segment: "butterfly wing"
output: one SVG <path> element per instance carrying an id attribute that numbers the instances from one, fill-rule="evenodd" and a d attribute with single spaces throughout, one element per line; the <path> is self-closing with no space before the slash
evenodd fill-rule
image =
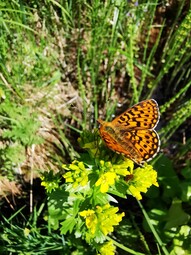
<path id="1" fill-rule="evenodd" d="M 111 122 L 106 122 L 99 119 L 98 121 L 101 125 L 99 130 L 102 138 L 105 142 L 108 147 L 114 151 L 122 154 L 136 162 L 138 165 L 153 158 L 159 150 L 160 144 L 160 140 L 158 135 L 154 129 L 157 124 L 159 120 L 159 115 L 158 104 L 154 99 L 150 99 L 141 102 L 135 105 L 117 117 Z"/>
<path id="2" fill-rule="evenodd" d="M 148 161 L 152 159 L 158 152 L 160 147 L 160 140 L 158 135 L 155 130 L 145 129 L 141 129 L 143 130 L 134 130 L 123 132 L 121 130 L 121 133 L 120 138 L 121 138 L 123 142 L 121 144 L 125 152 L 126 151 L 127 151 L 126 156 L 129 157 L 137 163 L 140 164 L 146 161 Z M 129 150 L 130 147 L 134 148 L 134 150 Z"/>
<path id="3" fill-rule="evenodd" d="M 139 156 L 139 154 L 137 150 L 134 146 L 134 142 L 131 142 L 127 140 L 130 135 L 131 134 L 126 133 L 120 134 L 119 131 L 121 130 L 117 130 L 113 129 L 112 124 L 109 122 L 105 122 L 101 121 L 102 124 L 101 125 L 99 130 L 100 132 L 100 134 L 107 147 L 116 152 L 122 154 L 127 157 L 133 159 L 136 163 L 141 162 L 141 156 Z"/>
<path id="4" fill-rule="evenodd" d="M 127 110 L 119 116 L 115 118 L 112 122 L 113 125 L 122 127 L 126 129 L 153 129 L 157 124 L 159 120 L 160 116 L 157 102 L 153 99 L 149 99 L 141 102 L 133 106 Z"/>

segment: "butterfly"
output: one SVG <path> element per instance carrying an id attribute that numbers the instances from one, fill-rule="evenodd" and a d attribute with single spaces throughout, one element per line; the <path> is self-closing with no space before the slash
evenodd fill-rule
<path id="1" fill-rule="evenodd" d="M 160 141 L 159 137 L 157 133 L 154 129 L 157 125 L 160 117 L 159 110 L 157 102 L 153 99 L 148 99 L 137 104 L 128 109 L 123 113 L 110 122 L 108 122 L 98 119 L 98 121 L 100 124 L 99 132 L 101 137 L 107 146 L 112 150 L 118 153 L 122 154 L 126 157 L 131 159 L 136 163 L 140 165 L 146 161 L 150 160 L 158 153 L 160 146 Z"/>

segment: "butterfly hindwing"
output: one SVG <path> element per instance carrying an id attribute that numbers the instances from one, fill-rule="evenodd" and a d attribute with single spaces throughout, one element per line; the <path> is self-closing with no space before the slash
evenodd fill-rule
<path id="1" fill-rule="evenodd" d="M 160 141 L 158 135 L 155 130 L 149 130 L 143 129 L 145 130 L 134 130 L 125 132 L 124 135 L 122 135 L 124 141 L 128 141 L 127 144 L 131 143 L 134 148 L 136 149 L 136 153 L 134 153 L 130 156 L 133 158 L 134 154 L 139 154 L 141 159 L 141 162 L 147 161 L 155 156 L 159 150 L 160 146 Z"/>

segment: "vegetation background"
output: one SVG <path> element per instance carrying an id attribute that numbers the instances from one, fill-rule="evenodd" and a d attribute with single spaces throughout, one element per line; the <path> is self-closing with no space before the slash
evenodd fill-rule
<path id="1" fill-rule="evenodd" d="M 62 163 L 68 163 L 77 158 L 82 151 L 77 141 L 82 131 L 92 130 L 98 126 L 96 119 L 100 118 L 110 120 L 137 102 L 149 98 L 155 98 L 159 105 L 161 117 L 158 129 L 161 140 L 161 152 L 152 162 L 158 173 L 159 188 L 151 188 L 140 203 L 130 196 L 126 199 L 119 200 L 118 207 L 127 214 L 120 225 L 116 228 L 114 238 L 116 240 L 117 254 L 184 254 L 191 254 L 191 202 L 190 198 L 191 190 L 191 39 L 191 8 L 189 0 L 179 0 L 160 1 L 156 0 L 124 1 L 117 0 L 73 1 L 53 0 L 35 1 L 5 1 L 0 2 L 0 127 L 1 138 L 0 147 L 0 193 L 1 199 L 0 254 L 67 254 L 96 254 L 95 250 L 84 241 L 70 235 L 69 241 L 58 229 L 52 229 L 46 220 L 47 210 L 47 196 L 38 176 L 48 176 L 53 187 L 58 184 L 54 180 L 63 174 Z"/>

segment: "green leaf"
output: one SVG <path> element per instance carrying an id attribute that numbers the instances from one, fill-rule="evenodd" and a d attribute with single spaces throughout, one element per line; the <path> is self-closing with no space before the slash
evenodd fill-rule
<path id="1" fill-rule="evenodd" d="M 178 175 L 177 177 L 175 170 L 174 172 L 172 161 L 165 156 L 164 155 L 160 157 L 154 166 L 158 173 L 158 180 L 159 186 L 163 188 L 163 193 L 162 195 L 164 200 L 169 200 L 169 198 L 173 199 L 174 197 L 178 197 L 181 191 L 179 186 L 179 182 Z"/>
<path id="2" fill-rule="evenodd" d="M 189 182 L 188 180 L 184 182 L 181 182 L 180 186 L 181 190 L 181 200 L 185 202 L 189 202 L 191 198 L 191 179 Z"/>
<path id="3" fill-rule="evenodd" d="M 74 218 L 76 217 L 71 217 L 62 222 L 61 223 L 62 226 L 61 229 L 60 228 L 62 234 L 66 234 L 69 230 L 70 234 L 74 228 L 75 224 L 76 226 L 77 220 Z"/>
<path id="4" fill-rule="evenodd" d="M 190 217 L 188 214 L 183 211 L 182 206 L 182 201 L 178 199 L 174 199 L 166 217 L 167 223 L 166 223 L 164 228 L 166 229 L 170 229 L 176 227 L 178 227 L 182 225 L 187 223 Z"/>
<path id="5" fill-rule="evenodd" d="M 182 225 L 177 235 L 174 237 L 173 242 L 172 248 L 173 248 L 170 254 L 171 255 L 175 255 L 179 254 L 186 255 L 190 255 L 191 253 L 191 245 L 190 247 L 191 241 L 191 230 L 190 226 L 186 225 Z"/>

